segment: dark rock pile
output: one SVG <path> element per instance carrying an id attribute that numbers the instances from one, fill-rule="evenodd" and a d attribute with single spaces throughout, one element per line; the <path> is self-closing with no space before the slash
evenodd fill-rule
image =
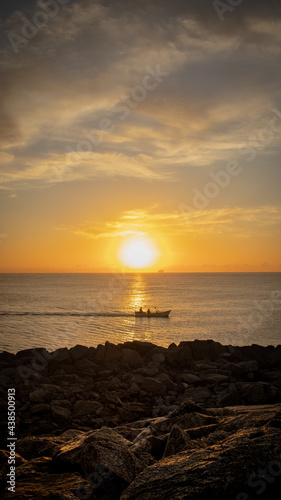
<path id="1" fill-rule="evenodd" d="M 248 500 L 256 498 L 273 498 L 280 485 L 281 469 L 281 347 L 263 347 L 255 345 L 243 347 L 224 346 L 216 341 L 196 341 L 170 345 L 168 349 L 146 342 L 136 341 L 115 345 L 108 342 L 95 348 L 82 346 L 59 349 L 50 354 L 42 348 L 20 351 L 15 355 L 5 352 L 0 354 L 1 406 L 1 478 L 2 498 L 10 498 L 6 489 L 7 459 L 7 388 L 15 387 L 16 392 L 16 424 L 17 444 L 16 493 L 12 494 L 14 499 L 97 499 L 101 500 L 198 499 L 224 499 Z"/>

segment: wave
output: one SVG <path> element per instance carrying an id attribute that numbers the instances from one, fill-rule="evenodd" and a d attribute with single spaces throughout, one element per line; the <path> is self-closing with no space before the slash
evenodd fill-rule
<path id="1" fill-rule="evenodd" d="M 136 315 L 134 313 L 112 312 L 55 312 L 40 312 L 18 311 L 20 312 L 14 311 L 0 311 L 0 316 L 60 316 L 67 317 L 65 316 L 78 317 L 131 317 Z"/>

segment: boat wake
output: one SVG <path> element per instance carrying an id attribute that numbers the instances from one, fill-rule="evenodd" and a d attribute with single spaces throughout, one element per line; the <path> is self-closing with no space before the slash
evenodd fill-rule
<path id="1" fill-rule="evenodd" d="M 0 312 L 0 316 L 60 316 L 64 317 L 68 316 L 75 317 L 131 317 L 136 316 L 132 313 L 118 312 L 55 312 L 40 312 L 18 311 L 20 312 L 14 311 L 4 311 Z"/>

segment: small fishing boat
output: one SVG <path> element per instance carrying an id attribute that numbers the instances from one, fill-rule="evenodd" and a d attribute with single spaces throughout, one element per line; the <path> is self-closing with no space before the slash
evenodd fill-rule
<path id="1" fill-rule="evenodd" d="M 139 310 L 140 311 L 135 311 L 135 316 L 138 317 L 157 317 L 168 318 L 169 314 L 170 314 L 171 310 L 165 311 L 160 311 L 156 310 L 155 312 Z"/>

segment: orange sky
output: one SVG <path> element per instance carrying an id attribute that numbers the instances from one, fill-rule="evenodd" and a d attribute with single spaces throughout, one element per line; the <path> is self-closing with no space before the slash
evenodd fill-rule
<path id="1" fill-rule="evenodd" d="M 281 135 L 280 64 L 280 6 L 257 0 L 254 5 L 244 2 L 220 19 L 211 2 L 200 0 L 189 5 L 187 1 L 134 2 L 81 0 L 67 3 L 32 37 L 15 47 L 8 36 L 12 32 L 22 36 L 22 17 L 32 20 L 39 6 L 30 0 L 17 11 L 7 4 L 1 18 L 6 36 L 2 41 L 2 118 L 0 146 L 0 203 L 1 213 L 0 236 L 0 272 L 110 272 L 123 267 L 129 271 L 135 270 L 118 259 L 119 248 L 128 237 L 153 238 L 159 255 L 153 265 L 142 268 L 143 271 L 199 272 L 216 271 L 281 271 L 280 246 L 281 241 L 280 172 Z"/>

